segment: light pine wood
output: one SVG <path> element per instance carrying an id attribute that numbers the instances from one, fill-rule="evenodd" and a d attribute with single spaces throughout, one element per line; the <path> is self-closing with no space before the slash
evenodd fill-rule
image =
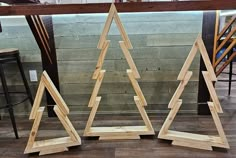
<path id="1" fill-rule="evenodd" d="M 171 99 L 168 105 L 168 108 L 172 108 L 175 104 L 176 106 L 176 104 L 178 100 L 181 96 L 185 88 L 185 87 L 188 83 L 193 73 L 191 72 L 193 71 L 188 71 L 183 80 L 181 81 L 180 81 L 179 85 Z"/>
<path id="2" fill-rule="evenodd" d="M 115 20 L 117 27 L 119 30 L 122 38 L 125 43 L 125 44 L 128 49 L 132 49 L 133 48 L 128 36 L 127 35 L 123 26 L 117 12 L 116 8 L 114 4 L 111 4 L 111 6 L 109 12 L 108 17 L 105 24 L 103 31 L 100 37 L 100 40 L 99 40 L 97 48 L 99 49 L 103 49 L 102 48 L 107 36 L 110 29 L 110 27 L 112 23 L 113 19 Z"/>
<path id="3" fill-rule="evenodd" d="M 38 89 L 36 95 L 32 109 L 30 115 L 29 119 L 31 120 L 36 118 L 37 113 L 38 111 L 36 110 L 40 108 L 39 107 L 41 103 L 44 91 L 45 91 L 45 88 L 42 77 L 41 78 Z"/>
<path id="4" fill-rule="evenodd" d="M 45 86 L 48 91 L 52 97 L 55 102 L 63 113 L 65 115 L 69 114 L 69 109 L 66 104 L 64 100 L 63 99 L 55 86 L 50 78 L 46 72 L 46 71 L 43 72 L 43 76 L 42 78 Z"/>
<path id="5" fill-rule="evenodd" d="M 216 50 L 218 46 L 218 41 L 217 43 L 218 39 L 219 27 L 220 11 L 216 11 L 216 19 L 215 28 L 214 39 L 214 43 L 213 56 L 212 65 L 214 65 L 215 64 L 216 56 L 217 53 Z"/>
<path id="6" fill-rule="evenodd" d="M 236 16 L 234 14 L 234 17 L 233 15 L 231 19 L 221 31 L 217 37 L 217 40 L 221 40 L 220 39 L 229 28 L 235 21 L 236 20 Z"/>
<path id="7" fill-rule="evenodd" d="M 93 107 L 95 103 L 97 95 L 98 95 L 99 90 L 101 86 L 101 84 L 102 82 L 106 71 L 105 70 L 101 70 L 98 77 L 93 90 L 91 97 L 89 102 L 88 107 Z"/>
<path id="8" fill-rule="evenodd" d="M 189 147 L 199 149 L 205 150 L 209 150 L 211 151 L 213 150 L 212 147 L 207 144 L 208 143 L 200 142 L 197 143 L 193 141 L 180 141 L 174 140 L 172 143 L 172 145 L 180 146 L 185 147 Z"/>
<path id="9" fill-rule="evenodd" d="M 62 148 L 50 149 L 52 150 L 46 150 L 40 151 L 39 156 L 41 156 L 51 154 L 62 152 L 68 151 L 68 148 L 64 147 L 60 147 Z"/>
<path id="10" fill-rule="evenodd" d="M 154 135 L 152 130 L 151 132 L 146 126 L 115 126 L 111 127 L 91 127 L 90 130 L 83 136 L 111 136 L 109 137 L 116 136 L 126 136 L 143 135 Z"/>
<path id="11" fill-rule="evenodd" d="M 131 136 L 133 135 L 128 136 L 124 134 L 125 135 L 117 136 L 103 136 L 99 137 L 99 140 L 116 140 L 129 139 L 130 140 L 141 139 L 139 135 L 135 135 Z"/>
<path id="12" fill-rule="evenodd" d="M 159 133 L 158 138 L 163 139 L 172 140 L 174 141 L 173 145 L 177 145 L 182 146 L 196 148 L 209 150 L 212 146 L 224 148 L 229 148 L 229 144 L 228 143 L 221 124 L 220 120 L 216 111 L 216 109 L 212 108 L 209 106 L 212 112 L 213 119 L 216 125 L 219 136 L 203 135 L 199 134 L 195 134 L 184 132 L 180 132 L 176 131 L 168 130 L 174 119 L 180 107 L 181 103 L 179 101 L 179 104 L 178 104 L 172 108 L 168 116 Z M 203 147 L 201 147 L 202 142 L 203 143 L 206 145 Z"/>
<path id="13" fill-rule="evenodd" d="M 170 102 L 168 106 L 171 109 L 159 133 L 158 138 L 162 139 L 173 140 L 172 145 L 176 145 L 181 146 L 201 149 L 208 150 L 212 150 L 212 147 L 219 147 L 229 149 L 229 145 L 219 118 L 218 113 L 223 113 L 220 103 L 215 90 L 212 81 L 216 81 L 215 76 L 212 65 L 210 64 L 210 60 L 206 52 L 204 44 L 201 38 L 198 37 L 183 66 L 177 79 L 180 80 L 180 83 Z M 207 69 L 207 71 L 202 71 L 202 73 L 213 102 L 207 102 L 210 109 L 212 117 L 217 129 L 219 136 L 207 135 L 196 134 L 185 132 L 174 131 L 169 129 L 181 106 L 182 100 L 179 99 L 185 87 L 192 76 L 192 72 L 188 70 L 191 63 L 196 53 L 198 48 L 199 49 Z"/>
<path id="14" fill-rule="evenodd" d="M 228 142 L 224 131 L 223 128 L 222 124 L 218 115 L 216 111 L 216 107 L 214 103 L 212 102 L 208 102 L 208 105 L 210 109 L 213 119 L 216 125 L 217 130 L 223 143 L 225 146 L 225 148 L 230 148 Z"/>
<path id="15" fill-rule="evenodd" d="M 145 125 L 146 126 L 127 126 L 107 127 L 92 127 L 92 124 L 94 120 L 99 104 L 101 100 L 101 97 L 98 97 L 97 96 L 95 105 L 93 106 L 84 132 L 84 136 L 100 136 L 99 139 L 99 140 L 118 139 L 140 139 L 140 136 L 138 135 L 154 135 L 155 133 L 151 123 L 146 113 L 144 108 L 141 103 L 139 98 L 136 95 L 134 98 L 135 102 L 144 121 Z"/>
<path id="16" fill-rule="evenodd" d="M 207 135 L 197 134 L 185 132 L 181 132 L 177 131 L 168 130 L 166 134 L 164 136 L 163 134 L 161 139 L 173 140 L 180 141 L 186 141 L 194 143 L 199 143 L 204 142 L 204 143 L 209 145 L 210 146 L 220 147 L 223 148 L 228 148 L 227 144 L 225 143 L 224 143 L 223 139 L 219 136 Z"/>
<path id="17" fill-rule="evenodd" d="M 232 49 L 236 44 L 236 39 L 233 39 L 233 41 L 231 43 L 224 52 L 216 61 L 214 67 L 216 67 L 223 59 L 229 52 L 229 51 L 233 50 Z"/>
<path id="18" fill-rule="evenodd" d="M 179 81 L 183 80 L 189 68 L 190 67 L 193 60 L 196 55 L 196 54 L 198 50 L 196 42 L 197 44 L 197 40 L 196 40 L 193 45 L 187 58 L 178 76 L 177 80 L 181 80 Z"/>
<path id="19" fill-rule="evenodd" d="M 92 79 L 97 79 L 102 68 L 106 54 L 110 44 L 110 41 L 108 40 L 106 40 L 104 45 L 103 46 L 103 47 L 100 53 L 99 59 L 98 59 L 95 71 L 94 71 Z"/>
<path id="20" fill-rule="evenodd" d="M 131 69 L 133 73 L 135 78 L 138 79 L 140 78 L 140 75 L 133 60 L 131 55 L 129 51 L 125 45 L 124 41 L 119 41 L 120 46 L 125 57 L 127 61 L 129 66 Z"/>
<path id="21" fill-rule="evenodd" d="M 120 19 L 117 11 L 115 7 L 114 17 L 114 21 L 115 19 L 116 25 L 117 25 L 123 40 L 125 45 L 127 49 L 133 49 L 133 47 L 127 34 Z"/>
<path id="22" fill-rule="evenodd" d="M 35 99 L 33 107 L 31 112 L 30 119 L 34 120 L 33 126 L 31 130 L 27 145 L 24 152 L 25 154 L 37 152 L 40 152 L 39 155 L 43 155 L 55 153 L 59 152 L 68 151 L 68 147 L 74 146 L 81 145 L 81 141 L 80 137 L 67 116 L 68 113 L 69 115 L 69 109 L 62 98 L 60 94 L 57 90 L 55 86 L 48 75 L 47 74 L 45 70 L 42 75 L 38 90 Z M 54 106 L 54 110 L 56 114 L 69 136 L 69 137 L 58 138 L 46 140 L 37 141 L 35 140 L 37 135 L 38 130 L 42 117 L 45 107 L 40 107 L 40 105 L 45 88 L 47 89 L 52 96 L 57 105 Z"/>
<path id="23" fill-rule="evenodd" d="M 86 127 L 84 131 L 84 136 L 100 136 L 99 140 L 116 139 L 140 139 L 140 136 L 138 135 L 154 135 L 155 133 L 151 123 L 149 119 L 141 101 L 138 96 L 134 96 L 134 100 L 139 111 L 141 115 L 143 120 L 144 120 L 145 126 L 128 126 L 108 127 L 92 127 L 92 124 L 94 120 L 96 113 L 98 109 L 99 104 L 101 100 L 101 97 L 97 97 L 95 98 L 95 102 L 92 107 Z"/>
<path id="24" fill-rule="evenodd" d="M 218 98 L 217 94 L 213 85 L 213 84 L 210 79 L 209 73 L 205 71 L 202 71 L 203 76 L 208 89 L 210 94 L 211 98 L 216 106 L 216 111 L 219 113 L 223 113 L 222 106 L 221 108 L 220 102 Z"/>
<path id="25" fill-rule="evenodd" d="M 69 147 L 81 145 L 79 144 L 81 143 L 72 141 L 70 137 L 63 137 L 61 138 L 57 138 L 45 140 L 37 141 L 34 142 L 33 147 L 29 149 L 26 152 L 25 150 L 25 154 L 33 153 L 38 152 L 50 150 L 52 150 L 64 147 Z"/>
<path id="26" fill-rule="evenodd" d="M 142 102 L 140 100 L 138 96 L 134 96 L 134 100 L 139 111 L 139 113 L 140 113 L 143 120 L 147 128 L 148 128 L 151 132 L 152 130 L 154 135 L 154 130 L 152 126 L 151 121 L 149 119 L 144 107 L 142 106 Z"/>
<path id="27" fill-rule="evenodd" d="M 162 127 L 159 133 L 158 138 L 165 139 L 165 134 L 167 134 L 168 130 L 174 119 L 182 104 L 182 100 L 180 99 L 179 99 L 175 106 L 172 107 L 163 125 L 162 126 Z"/>
<path id="28" fill-rule="evenodd" d="M 94 106 L 92 106 L 92 109 L 90 113 L 89 118 L 86 125 L 84 132 L 85 137 L 86 135 L 90 129 L 94 120 L 98 107 L 101 100 L 101 97 L 96 97 L 96 100 Z"/>
<path id="29" fill-rule="evenodd" d="M 81 140 L 77 132 L 70 121 L 68 117 L 68 116 L 63 115 L 63 114 L 60 110 L 58 106 L 56 106 L 58 105 L 54 106 L 54 110 L 60 121 L 69 135 L 73 141 L 77 141 L 81 142 Z"/>
<path id="30" fill-rule="evenodd" d="M 55 86 L 46 72 L 47 71 L 44 71 L 41 77 L 41 78 L 38 89 L 36 95 L 35 99 L 31 112 L 30 116 L 30 120 L 34 119 L 36 115 L 37 109 L 39 108 L 45 88 L 46 88 L 56 103 L 63 113 L 65 115 L 69 114 L 69 109 L 63 99 Z"/>
<path id="31" fill-rule="evenodd" d="M 100 49 L 102 49 L 105 42 L 107 36 L 110 29 L 110 27 L 112 23 L 114 15 L 115 9 L 114 10 L 114 5 L 112 4 L 109 11 L 108 16 L 106 20 L 105 25 L 103 29 L 102 33 L 99 40 L 97 48 Z"/>
<path id="32" fill-rule="evenodd" d="M 220 45 L 217 47 L 216 52 L 219 52 L 223 47 L 232 37 L 235 33 L 236 31 L 236 27 L 234 27 L 226 37 L 220 44 Z"/>
<path id="33" fill-rule="evenodd" d="M 211 138 L 207 135 L 195 134 L 194 133 L 182 132 L 170 130 L 168 130 L 165 136 L 166 138 L 171 140 L 171 139 L 179 141 L 193 141 L 191 142 L 198 141 L 202 141 L 206 143 L 206 144 L 210 143 L 208 142 Z M 212 140 L 216 140 L 214 139 L 219 138 L 214 136 L 213 135 Z"/>
<path id="34" fill-rule="evenodd" d="M 94 120 L 96 114 L 101 98 L 102 97 L 98 97 L 97 96 L 95 105 L 93 106 L 84 132 L 84 136 L 98 136 L 102 137 L 98 140 L 117 139 L 132 139 L 136 138 L 138 139 L 140 138 L 139 135 L 154 135 L 155 133 L 151 123 L 147 115 L 143 106 L 142 106 L 140 101 L 138 97 L 136 96 L 135 95 L 134 99 L 142 117 L 146 126 L 128 126 L 108 127 L 92 127 L 92 124 Z"/>
<path id="35" fill-rule="evenodd" d="M 35 148 L 37 148 L 41 150 L 46 150 L 52 147 L 53 148 L 58 148 L 67 146 L 67 147 L 79 145 L 79 142 L 76 142 L 72 141 L 70 137 L 61 137 L 63 138 L 58 138 L 50 139 L 46 140 L 36 141 L 33 146 Z"/>
<path id="36" fill-rule="evenodd" d="M 183 80 L 184 77 L 192 63 L 195 56 L 198 51 L 198 49 L 202 57 L 208 72 L 210 73 L 211 80 L 213 81 L 217 81 L 217 79 L 213 68 L 211 63 L 206 49 L 203 41 L 201 37 L 201 35 L 199 35 L 194 43 L 192 48 L 182 68 L 179 74 L 177 79 L 179 80 Z"/>
<path id="37" fill-rule="evenodd" d="M 37 110 L 36 115 L 34 118 L 35 120 L 32 127 L 28 141 L 26 148 L 24 152 L 26 155 L 26 153 L 30 153 L 30 149 L 31 151 L 35 142 L 35 140 L 38 130 L 40 123 L 45 107 L 41 107 Z"/>
<path id="38" fill-rule="evenodd" d="M 197 40 L 197 45 L 203 60 L 205 64 L 207 70 L 211 79 L 211 81 L 217 81 L 217 76 L 216 78 L 215 72 L 212 65 L 211 61 L 209 57 L 204 43 L 200 35 Z"/>
<path id="39" fill-rule="evenodd" d="M 233 16 L 231 19 L 224 27 L 219 34 L 219 25 L 220 19 L 219 12 L 218 10 L 216 15 L 215 34 L 214 41 L 213 58 L 212 63 L 217 76 L 219 76 L 226 67 L 232 62 L 236 55 L 234 53 L 230 56 L 229 56 L 227 60 L 223 62 L 223 61 L 222 60 L 226 57 L 236 44 L 236 40 L 233 38 L 231 37 L 235 34 L 236 30 L 236 27 L 233 25 L 236 19 L 236 16 Z M 227 49 L 222 53 L 218 59 L 217 56 L 217 55 L 222 48 L 229 43 L 231 44 L 227 45 Z M 231 26 L 232 28 L 225 38 L 223 40 L 222 38 L 225 33 Z M 222 61 L 223 63 L 223 64 L 218 70 L 217 67 Z"/>
<path id="40" fill-rule="evenodd" d="M 133 73 L 132 70 L 128 69 L 127 72 L 128 76 L 133 87 L 137 96 L 138 96 L 142 104 L 142 106 L 147 106 L 147 103 L 145 98 L 137 81 L 135 78 Z"/>
<path id="41" fill-rule="evenodd" d="M 98 44 L 98 49 L 102 49 L 97 63 L 96 69 L 94 73 L 92 78 L 97 80 L 94 87 L 91 97 L 87 106 L 92 108 L 84 132 L 84 136 L 100 136 L 99 140 L 116 139 L 140 139 L 140 135 L 154 135 L 155 133 L 151 123 L 144 108 L 147 104 L 146 100 L 144 96 L 136 79 L 140 77 L 139 73 L 130 53 L 128 49 L 133 48 L 119 17 L 116 9 L 113 3 L 110 8 L 109 14 L 99 41 Z M 104 61 L 110 41 L 109 42 L 106 38 L 113 20 L 114 19 L 122 37 L 123 41 L 119 41 L 121 48 L 131 70 L 127 70 L 127 74 L 135 91 L 137 96 L 134 97 L 134 100 L 139 111 L 146 126 L 133 126 L 103 127 L 91 127 L 98 109 L 99 104 L 101 100 L 101 97 L 97 96 L 103 80 L 105 74 L 105 70 L 101 70 L 103 65 Z"/>

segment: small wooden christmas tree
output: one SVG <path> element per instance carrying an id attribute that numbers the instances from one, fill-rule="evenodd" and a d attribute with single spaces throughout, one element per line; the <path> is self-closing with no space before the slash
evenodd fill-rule
<path id="1" fill-rule="evenodd" d="M 97 63 L 96 69 L 94 73 L 92 78 L 96 80 L 95 86 L 92 93 L 89 103 L 88 107 L 92 108 L 86 127 L 84 132 L 84 136 L 100 136 L 99 140 L 100 139 L 140 139 L 140 135 L 154 135 L 154 131 L 150 121 L 146 113 L 144 106 L 148 106 L 145 98 L 136 79 L 140 78 L 140 76 L 131 55 L 129 49 L 133 48 L 131 43 L 129 39 L 121 22 L 114 4 L 112 4 L 109 13 L 106 23 L 98 44 L 98 49 L 102 49 Z M 97 96 L 102 82 L 106 71 L 101 69 L 102 68 L 107 51 L 109 47 L 110 42 L 107 38 L 107 35 L 110 29 L 113 19 L 114 19 L 122 37 L 123 41 L 119 42 L 121 48 L 127 61 L 130 68 L 127 70 L 127 74 L 134 89 L 137 96 L 134 96 L 134 100 L 139 111 L 146 126 L 130 126 L 108 127 L 91 127 L 99 105 L 101 98 L 100 96 Z"/>
<path id="2" fill-rule="evenodd" d="M 182 146 L 203 149 L 208 150 L 212 150 L 213 145 L 215 147 L 229 148 L 229 145 L 219 118 L 218 113 L 223 113 L 220 103 L 215 90 L 212 82 L 217 80 L 206 49 L 203 41 L 200 35 L 199 35 L 194 44 L 181 70 L 179 74 L 178 79 L 180 83 L 170 102 L 168 106 L 171 109 L 159 133 L 158 138 L 164 139 L 173 140 L 172 144 Z M 202 57 L 204 61 L 207 71 L 202 71 L 203 76 L 210 94 L 212 101 L 209 101 L 208 104 L 217 130 L 220 136 L 203 135 L 177 131 L 169 130 L 169 128 L 173 121 L 180 108 L 182 103 L 182 99 L 179 99 L 183 92 L 185 87 L 188 83 L 193 73 L 188 70 L 198 50 L 199 50 Z"/>
<path id="3" fill-rule="evenodd" d="M 29 120 L 34 120 L 34 122 L 26 148 L 24 152 L 25 154 L 37 152 L 40 152 L 39 155 L 43 155 L 55 153 L 59 152 L 68 151 L 68 147 L 80 145 L 81 141 L 80 137 L 73 126 L 69 119 L 67 115 L 69 114 L 69 109 L 58 91 L 55 86 L 46 72 L 45 70 L 42 75 L 36 96 L 32 110 L 30 116 Z M 58 138 L 46 140 L 39 141 L 35 141 L 40 123 L 45 107 L 40 107 L 40 105 L 45 88 L 46 88 L 54 100 L 56 104 L 54 107 L 54 110 L 57 116 L 67 132 L 69 136 L 69 137 Z"/>

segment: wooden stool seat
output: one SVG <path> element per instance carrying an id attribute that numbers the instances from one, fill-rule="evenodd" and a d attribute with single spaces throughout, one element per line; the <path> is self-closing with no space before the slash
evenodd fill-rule
<path id="1" fill-rule="evenodd" d="M 12 55 L 19 54 L 19 49 L 13 48 L 9 48 L 7 49 L 0 49 L 0 56 Z"/>
<path id="2" fill-rule="evenodd" d="M 29 100 L 32 106 L 33 104 L 33 100 L 29 85 L 28 84 L 25 76 L 24 71 L 20 58 L 20 54 L 18 49 L 14 48 L 11 48 L 7 49 L 0 49 L 0 77 L 2 84 L 3 93 L 1 94 L 4 94 L 6 101 L 6 105 L 0 105 L 0 109 L 8 109 L 12 123 L 14 131 L 16 138 L 19 138 L 18 135 L 13 109 L 13 106 L 17 105 L 29 99 Z M 20 74 L 24 84 L 26 92 L 10 92 L 8 89 L 7 81 L 5 75 L 4 68 L 8 69 L 2 65 L 12 62 L 16 62 L 20 72 Z M 13 103 L 11 98 L 10 93 L 26 93 L 27 95 L 27 97 L 23 99 L 22 100 L 22 101 L 15 103 Z"/>

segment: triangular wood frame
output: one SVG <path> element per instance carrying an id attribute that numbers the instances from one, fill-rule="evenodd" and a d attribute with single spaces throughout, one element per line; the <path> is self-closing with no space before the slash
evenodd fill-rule
<path id="1" fill-rule="evenodd" d="M 84 133 L 84 136 L 99 136 L 99 140 L 112 139 L 140 139 L 140 135 L 154 135 L 155 133 L 151 123 L 145 110 L 144 106 L 148 106 L 145 98 L 136 79 L 141 77 L 140 76 L 131 55 L 128 49 L 132 49 L 132 46 L 118 15 L 114 4 L 112 4 L 109 13 L 104 29 L 98 44 L 98 49 L 102 49 L 97 63 L 96 69 L 94 73 L 92 78 L 96 80 L 95 86 L 92 93 L 88 106 L 92 108 Z M 118 28 L 119 28 L 122 37 L 124 41 L 119 41 L 120 46 L 128 63 L 131 68 L 127 70 L 127 74 L 134 89 L 137 96 L 134 96 L 134 100 L 139 111 L 146 126 L 130 126 L 108 127 L 91 127 L 94 120 L 99 104 L 101 100 L 101 96 L 98 96 L 98 93 L 105 74 L 106 70 L 102 70 L 102 68 L 104 61 L 110 42 L 106 37 L 109 31 L 113 18 L 114 18 Z"/>
<path id="2" fill-rule="evenodd" d="M 40 152 L 39 155 L 43 155 L 61 152 L 66 151 L 68 151 L 68 147 L 74 146 L 81 145 L 81 139 L 67 116 L 69 113 L 69 109 L 58 91 L 55 86 L 46 72 L 45 70 L 42 75 L 36 95 L 36 96 L 31 113 L 29 118 L 30 120 L 34 120 L 33 127 L 32 127 L 28 141 L 24 154 L 27 154 L 36 152 Z M 45 90 L 45 87 L 54 100 L 56 104 L 54 107 L 54 110 L 56 114 L 69 136 L 69 137 L 58 138 L 46 140 L 39 141 L 35 141 L 40 123 L 45 107 L 40 107 L 41 102 L 43 94 Z"/>
<path id="3" fill-rule="evenodd" d="M 104 28 L 99 40 L 97 48 L 100 49 L 102 49 L 105 42 L 107 38 L 106 38 L 110 29 L 110 27 L 112 23 L 113 20 L 113 18 L 119 30 L 123 40 L 126 46 L 126 48 L 130 49 L 134 48 L 133 47 L 127 34 L 126 33 L 126 32 L 118 15 L 117 10 L 114 4 L 112 3 L 110 8 L 107 20 L 106 20 Z"/>
<path id="4" fill-rule="evenodd" d="M 129 51 L 129 49 L 133 49 L 132 45 L 128 36 L 126 33 L 126 32 L 118 15 L 116 8 L 114 4 L 111 4 L 108 17 L 105 24 L 104 28 L 99 40 L 97 48 L 100 49 L 101 49 L 101 51 L 97 64 L 96 69 L 94 73 L 92 78 L 95 79 L 97 79 L 100 72 L 102 68 L 106 54 L 110 44 L 110 41 L 106 39 L 108 33 L 113 20 L 114 19 L 122 37 L 123 41 L 119 41 L 120 46 L 129 65 L 129 66 L 133 72 L 136 79 L 140 78 L 140 76 L 137 69 L 135 64 Z"/>
<path id="5" fill-rule="evenodd" d="M 190 52 L 178 77 L 178 80 L 180 80 L 180 83 L 170 102 L 168 106 L 171 109 L 159 133 L 158 138 L 162 139 L 173 140 L 172 145 L 175 145 L 195 148 L 208 150 L 212 150 L 212 147 L 230 148 L 222 126 L 218 113 L 223 113 L 220 103 L 215 90 L 212 82 L 217 80 L 211 64 L 210 65 L 210 60 L 201 36 L 199 35 L 192 48 Z M 188 83 L 192 75 L 192 72 L 188 70 L 198 50 L 200 50 L 201 55 L 203 59 L 207 69 L 207 71 L 202 71 L 203 76 L 212 99 L 212 102 L 209 101 L 208 104 L 215 124 L 218 132 L 219 136 L 215 136 L 198 134 L 169 130 L 169 128 L 172 123 L 182 104 L 182 100 L 178 98 L 180 98 L 185 87 Z"/>

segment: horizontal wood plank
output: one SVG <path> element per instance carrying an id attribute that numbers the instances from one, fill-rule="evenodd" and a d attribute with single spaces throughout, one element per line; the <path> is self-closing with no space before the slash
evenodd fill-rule
<path id="1" fill-rule="evenodd" d="M 117 3 L 116 5 L 118 12 L 146 12 L 167 11 L 178 11 L 201 10 L 208 10 L 231 9 L 235 9 L 236 5 L 234 0 L 226 0 L 228 1 L 220 0 L 215 1 L 183 1 L 177 2 L 179 1 L 171 2 L 148 2 L 126 3 Z M 51 5 L 25 5 L 7 6 L 1 7 L 0 15 L 34 15 L 61 14 L 84 13 L 107 13 L 110 7 L 110 3 L 95 3 L 93 4 L 73 4 Z"/>

